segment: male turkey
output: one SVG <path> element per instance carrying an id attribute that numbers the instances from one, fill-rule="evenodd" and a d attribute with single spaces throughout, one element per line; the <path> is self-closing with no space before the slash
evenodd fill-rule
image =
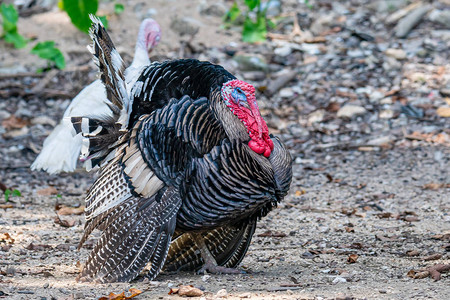
<path id="1" fill-rule="evenodd" d="M 87 147 L 83 155 L 101 165 L 100 174 L 87 195 L 85 232 L 80 243 L 80 247 L 94 229 L 101 229 L 103 233 L 90 255 L 78 279 L 82 281 L 112 282 L 133 280 L 149 262 L 147 275 L 151 280 L 161 271 L 167 258 L 166 270 L 199 269 L 219 273 L 233 273 L 246 252 L 258 219 L 266 215 L 287 194 L 292 175 L 290 154 L 278 138 L 269 135 L 268 128 L 259 111 L 253 86 L 236 78 L 220 66 L 191 59 L 154 63 L 144 69 L 129 95 L 124 81 L 122 61 L 100 21 L 94 18 L 90 34 L 93 40 L 92 54 L 102 73 L 101 78 L 105 85 L 114 115 L 113 119 L 91 118 L 72 118 L 75 130 L 84 134 Z"/>
<path id="2" fill-rule="evenodd" d="M 82 135 L 72 136 L 72 125 L 64 119 L 74 116 L 107 116 L 112 117 L 113 113 L 109 107 L 105 87 L 102 82 L 98 79 L 86 87 L 74 98 L 64 114 L 63 118 L 44 142 L 43 148 L 31 167 L 34 170 L 44 170 L 51 174 L 63 172 L 71 172 L 75 170 L 77 161 L 79 157 L 82 145 Z M 161 32 L 159 25 L 155 20 L 149 18 L 142 21 L 138 35 L 133 62 L 125 71 L 125 77 L 128 93 L 134 84 L 141 72 L 142 67 L 149 65 L 150 61 L 147 53 L 156 46 L 160 40 Z"/>

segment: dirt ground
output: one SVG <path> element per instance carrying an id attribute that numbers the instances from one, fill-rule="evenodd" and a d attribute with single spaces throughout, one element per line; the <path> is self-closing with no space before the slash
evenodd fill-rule
<path id="1" fill-rule="evenodd" d="M 440 51 L 440 40 L 428 57 L 409 56 L 397 69 L 386 69 L 382 61 L 371 70 L 361 69 L 362 57 L 352 58 L 336 67 L 333 59 L 325 56 L 340 51 L 335 44 L 351 40 L 350 33 L 337 32 L 323 45 L 322 54 L 307 55 L 304 48 L 297 66 L 286 63 L 282 67 L 298 70 L 299 76 L 285 88 L 284 93 L 294 90 L 294 96 L 284 97 L 281 90 L 271 97 L 260 94 L 260 105 L 271 130 L 286 142 L 294 158 L 294 177 L 289 195 L 278 207 L 259 223 L 250 248 L 240 267 L 246 275 L 198 275 L 193 273 L 161 274 L 154 281 L 138 280 L 130 283 L 98 284 L 76 283 L 75 278 L 94 244 L 97 233 L 78 252 L 76 248 L 83 231 L 84 218 L 76 208 L 84 205 L 83 197 L 96 176 L 79 168 L 74 174 L 49 175 L 42 172 L 31 172 L 29 168 L 44 140 L 61 116 L 70 99 L 84 86 L 95 78 L 95 69 L 85 48 L 89 41 L 88 37 L 76 31 L 62 11 L 52 10 L 20 19 L 19 29 L 25 36 L 56 40 L 68 60 L 68 69 L 51 76 L 30 74 L 46 64 L 22 50 L 13 50 L 0 41 L 0 121 L 16 116 L 25 123 L 11 128 L 2 122 L 0 128 L 0 183 L 9 188 L 19 190 L 23 196 L 0 202 L 0 299 L 97 299 L 112 292 L 116 294 L 136 288 L 144 292 L 135 299 L 182 299 L 176 295 L 168 295 L 170 289 L 182 285 L 192 285 L 204 291 L 204 299 L 450 299 L 450 273 L 444 273 L 438 282 L 431 278 L 414 279 L 406 275 L 440 264 L 450 264 L 450 121 L 436 115 L 436 108 L 450 103 L 441 89 L 448 88 L 448 48 Z M 238 33 L 220 29 L 221 17 L 199 14 L 199 7 L 214 1 L 177 2 L 155 1 L 142 7 L 135 0 L 126 2 L 125 14 L 110 18 L 111 36 L 121 52 L 130 60 L 141 12 L 156 8 L 155 18 L 163 29 L 162 42 L 152 54 L 152 59 L 176 58 L 187 51 L 179 42 L 185 39 L 169 28 L 171 18 L 187 15 L 201 23 L 190 48 L 203 49 L 200 54 L 191 49 L 192 56 L 201 55 L 242 71 L 223 53 L 223 48 L 240 37 Z M 346 74 L 351 74 L 364 84 L 383 91 L 383 97 L 396 97 L 389 93 L 396 88 L 405 91 L 392 103 L 374 103 L 369 95 L 357 93 L 357 88 L 339 89 L 349 80 Z M 343 106 L 348 102 L 365 107 L 365 115 L 339 119 L 330 104 Z M 252 47 L 241 43 L 232 46 L 251 53 L 273 52 L 280 45 L 274 42 Z M 420 25 L 411 40 L 422 39 L 434 25 L 428 21 Z M 424 115 L 420 118 L 408 116 L 402 98 L 413 107 L 423 109 Z M 384 33 L 368 25 L 367 29 L 381 45 Z M 41 94 L 32 92 L 32 87 L 47 79 L 47 89 Z M 55 206 L 72 206 L 71 214 L 58 216 Z M 253 84 L 260 87 L 277 80 L 278 74 Z M 412 67 L 426 78 L 415 81 L 409 77 Z M 101 13 L 111 14 L 113 2 L 101 4 Z M 394 112 L 391 118 L 379 117 L 387 104 Z M 321 110 L 327 111 L 320 121 L 312 121 L 313 114 Z M 347 14 L 348 20 L 360 10 L 356 9 Z M 376 74 L 362 80 L 361 76 L 370 72 Z M 271 67 L 280 64 L 274 56 Z M 22 73 L 9 79 L 7 73 Z M 397 40 L 388 45 L 404 45 Z M 294 51 L 292 61 L 300 54 Z M 251 76 L 244 72 L 238 75 Z"/>

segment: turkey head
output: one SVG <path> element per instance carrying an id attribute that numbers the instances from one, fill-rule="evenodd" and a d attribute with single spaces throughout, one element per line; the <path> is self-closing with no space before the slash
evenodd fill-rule
<path id="1" fill-rule="evenodd" d="M 256 101 L 255 92 L 255 88 L 250 84 L 237 79 L 226 82 L 223 86 L 221 92 L 222 97 L 226 105 L 231 111 L 244 125 L 250 138 L 248 145 L 253 151 L 259 154 L 263 154 L 265 157 L 269 157 L 274 146 L 272 140 L 270 139 L 267 125 L 261 115 Z"/>

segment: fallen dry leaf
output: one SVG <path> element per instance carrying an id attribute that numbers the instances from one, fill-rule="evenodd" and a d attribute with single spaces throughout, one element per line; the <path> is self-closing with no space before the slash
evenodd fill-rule
<path id="1" fill-rule="evenodd" d="M 36 244 L 30 243 L 25 249 L 29 250 L 38 251 L 43 251 L 48 249 L 52 249 L 52 246 L 44 244 Z"/>
<path id="2" fill-rule="evenodd" d="M 428 183 L 423 186 L 423 189 L 434 190 L 440 189 L 441 188 L 446 187 L 446 184 L 442 183 Z"/>
<path id="3" fill-rule="evenodd" d="M 179 296 L 196 297 L 202 296 L 204 293 L 203 291 L 191 285 L 182 285 L 177 288 L 173 288 L 169 291 L 168 295 L 178 294 Z"/>
<path id="4" fill-rule="evenodd" d="M 438 253 L 434 253 L 436 254 L 433 254 L 424 258 L 424 261 L 438 260 L 438 259 L 442 258 L 442 254 Z"/>
<path id="5" fill-rule="evenodd" d="M 407 251 L 406 254 L 406 255 L 412 257 L 421 255 L 419 254 L 421 253 L 417 250 L 409 250 L 411 251 Z"/>
<path id="6" fill-rule="evenodd" d="M 359 256 L 356 254 L 350 254 L 347 260 L 348 263 L 356 263 L 357 260 Z"/>
<path id="7" fill-rule="evenodd" d="M 450 241 L 450 233 L 447 233 L 443 234 L 438 234 L 431 237 L 433 239 L 442 240 L 446 240 Z"/>
<path id="8" fill-rule="evenodd" d="M 345 231 L 349 233 L 354 233 L 355 231 L 354 227 L 346 227 L 348 226 L 344 227 Z"/>
<path id="9" fill-rule="evenodd" d="M 15 241 L 16 240 L 12 238 L 9 233 L 0 233 L 0 243 L 13 244 Z"/>
<path id="10" fill-rule="evenodd" d="M 378 217 L 383 219 L 384 218 L 388 218 L 392 217 L 392 213 L 390 212 L 382 212 L 384 213 L 380 213 L 376 214 Z"/>
<path id="11" fill-rule="evenodd" d="M 76 221 L 74 220 L 65 220 L 58 217 L 60 216 L 56 216 L 54 219 L 54 223 L 59 225 L 63 227 L 69 228 L 75 226 Z"/>
<path id="12" fill-rule="evenodd" d="M 12 204 L 0 204 L 0 209 L 14 208 L 14 205 Z"/>
<path id="13" fill-rule="evenodd" d="M 299 197 L 300 196 L 306 194 L 306 191 L 302 189 L 303 190 L 298 190 L 295 192 L 295 196 Z"/>
<path id="14" fill-rule="evenodd" d="M 142 293 L 143 292 L 139 290 L 134 288 L 132 288 L 128 290 L 131 294 L 130 296 L 126 296 L 125 293 L 126 292 L 123 292 L 119 294 L 115 294 L 112 292 L 106 297 L 101 297 L 97 300 L 124 300 L 133 298 Z"/>
<path id="15" fill-rule="evenodd" d="M 287 235 L 285 233 L 281 232 L 273 232 L 269 230 L 265 232 L 258 235 L 258 237 L 286 237 Z"/>
<path id="16" fill-rule="evenodd" d="M 57 205 L 55 208 L 57 212 L 58 215 L 80 215 L 84 213 L 85 206 L 73 207 L 71 207 L 63 205 Z"/>
<path id="17" fill-rule="evenodd" d="M 10 116 L 2 121 L 2 126 L 7 130 L 16 129 L 20 129 L 28 125 L 29 123 L 29 121 L 19 118 L 13 115 Z"/>
<path id="18" fill-rule="evenodd" d="M 442 275 L 440 274 L 445 273 L 450 271 L 450 264 L 446 264 L 446 265 L 442 264 L 438 264 L 421 270 L 415 271 L 417 270 L 410 270 L 407 274 L 407 276 L 412 278 L 415 279 L 420 279 L 425 278 L 430 276 L 436 281 L 440 280 Z"/>
<path id="19" fill-rule="evenodd" d="M 441 117 L 446 117 L 446 118 L 450 117 L 450 107 L 439 107 L 436 111 L 437 115 Z"/>
<path id="20" fill-rule="evenodd" d="M 56 188 L 51 186 L 50 187 L 43 189 L 37 191 L 37 194 L 41 196 L 47 196 L 54 195 L 58 194 L 58 192 Z"/>
<path id="21" fill-rule="evenodd" d="M 375 238 L 381 241 L 388 242 L 392 242 L 399 241 L 399 236 L 390 236 L 392 237 L 380 235 L 376 235 Z"/>

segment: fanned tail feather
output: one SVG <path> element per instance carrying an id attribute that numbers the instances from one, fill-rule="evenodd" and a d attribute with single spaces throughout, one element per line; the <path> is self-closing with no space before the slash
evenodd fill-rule
<path id="1" fill-rule="evenodd" d="M 82 142 L 81 152 L 82 158 L 85 162 L 87 170 L 106 162 L 113 158 L 115 153 L 114 149 L 121 136 L 125 134 L 128 124 L 129 115 L 131 112 L 131 105 L 127 90 L 124 74 L 125 67 L 123 61 L 100 20 L 91 14 L 92 25 L 89 32 L 93 44 L 87 47 L 93 55 L 93 59 L 100 71 L 100 77 L 102 82 L 106 88 L 106 94 L 108 101 L 106 104 L 112 111 L 112 117 L 108 116 L 90 116 L 81 117 L 76 116 L 71 118 L 71 122 L 76 133 L 81 133 L 84 138 Z"/>
<path id="2" fill-rule="evenodd" d="M 171 188 L 165 188 L 150 198 L 131 197 L 115 209 L 119 210 L 121 206 L 127 205 L 128 207 L 120 212 L 111 215 L 113 221 L 105 220 L 108 225 L 90 255 L 78 279 L 82 281 L 112 282 L 119 281 L 129 281 L 136 277 L 150 260 L 151 266 L 147 275 L 151 280 L 158 274 L 164 263 L 176 223 L 176 214 L 181 204 L 178 190 Z"/>
<path id="3" fill-rule="evenodd" d="M 82 133 L 83 139 L 81 145 L 81 160 L 85 162 L 87 171 L 104 161 L 108 161 L 107 156 L 113 151 L 117 141 L 124 133 L 120 131 L 120 126 L 110 117 L 98 118 L 100 117 L 72 117 L 71 121 L 76 134 Z"/>
<path id="4" fill-rule="evenodd" d="M 53 174 L 61 172 L 71 172 L 75 170 L 81 147 L 82 136 L 80 135 L 73 136 L 70 127 L 63 123 L 56 126 L 51 134 L 45 139 L 42 150 L 31 166 L 32 171 L 41 169 L 47 171 L 48 173 Z"/>
<path id="5" fill-rule="evenodd" d="M 125 66 L 123 60 L 115 47 L 101 21 L 96 17 L 90 14 L 90 17 L 93 23 L 89 31 L 90 36 L 93 42 L 92 46 L 88 47 L 88 48 L 93 55 L 93 59 L 98 67 L 101 74 L 101 79 L 107 90 L 107 97 L 111 102 L 111 109 L 116 112 L 120 112 L 117 121 L 122 127 L 124 130 L 128 125 L 129 114 L 131 111 L 131 105 L 129 96 L 127 93 L 126 83 L 124 75 Z"/>

